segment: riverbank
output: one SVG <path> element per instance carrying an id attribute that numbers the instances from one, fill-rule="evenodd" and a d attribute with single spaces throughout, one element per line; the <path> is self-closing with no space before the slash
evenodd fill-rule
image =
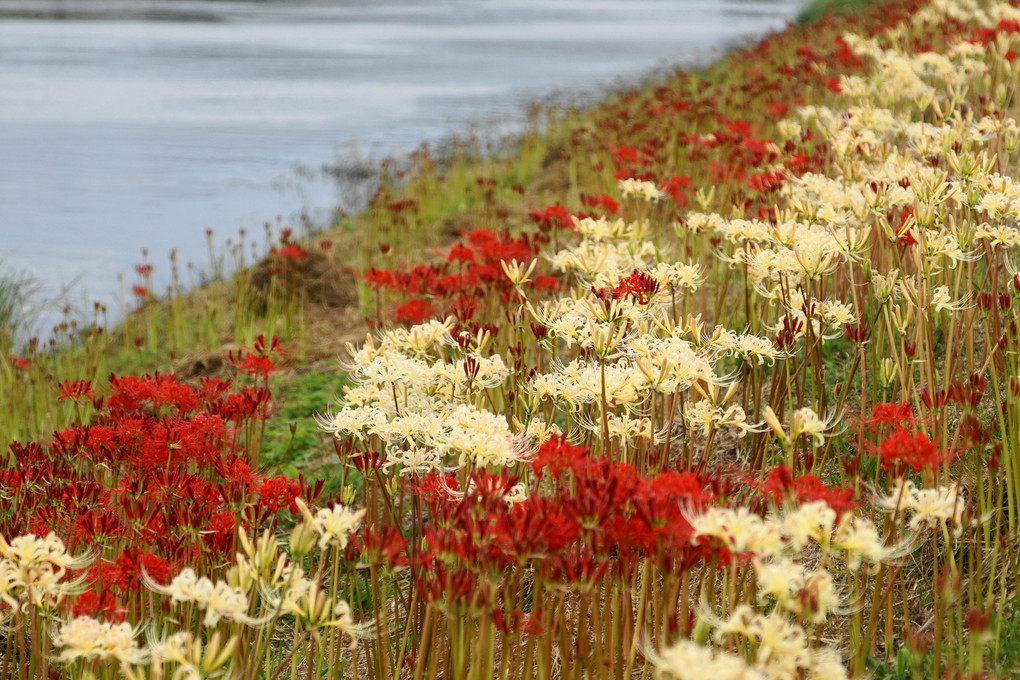
<path id="1" fill-rule="evenodd" d="M 441 162 L 424 149 L 405 167 L 390 167 L 368 208 L 309 240 L 281 236 L 257 263 L 194 293 L 162 300 L 150 294 L 145 267 L 138 272 L 139 310 L 113 332 L 85 332 L 70 351 L 7 357 L 8 393 L 32 395 L 74 426 L 11 448 L 14 464 L 0 475 L 0 536 L 0 571 L 10 578 L 12 631 L 2 642 L 28 675 L 48 676 L 51 663 L 102 677 L 161 677 L 193 666 L 247 678 L 593 679 L 1011 677 L 1020 666 L 1016 598 L 1020 521 L 1020 275 L 1017 271 L 1020 147 L 1020 11 L 1008 3 L 969 4 L 895 0 L 856 14 L 789 28 L 702 70 L 671 75 L 581 111 L 536 111 L 535 128 L 495 155 L 465 144 Z M 39 588 L 24 586 L 26 554 L 57 566 Z M 160 368 L 175 374 L 104 378 L 117 362 L 134 372 Z M 65 586 L 64 568 L 88 574 Z"/>
<path id="2" fill-rule="evenodd" d="M 355 278 L 373 267 L 399 268 L 424 259 L 472 228 L 518 231 L 532 227 L 532 213 L 549 205 L 562 205 L 570 211 L 585 207 L 582 202 L 614 188 L 608 166 L 619 160 L 613 145 L 630 153 L 626 140 L 596 139 L 590 131 L 609 122 L 613 111 L 631 99 L 643 99 L 675 80 L 660 76 L 641 91 L 610 94 L 606 104 L 586 111 L 534 108 L 528 131 L 502 150 L 486 148 L 484 153 L 469 141 L 446 149 L 441 171 L 427 149 L 406 159 L 409 165 L 391 173 L 368 212 L 346 217 L 304 246 L 307 259 L 270 256 L 253 275 L 252 250 L 285 252 L 300 232 L 274 243 L 254 233 L 219 248 L 210 243 L 212 282 L 182 295 L 195 280 L 195 272 L 181 262 L 172 262 L 168 298 L 149 270 L 142 267 L 123 286 L 134 296 L 126 303 L 139 308 L 115 329 L 108 328 L 108 310 L 97 307 L 92 324 L 65 327 L 45 346 L 28 352 L 39 365 L 29 373 L 7 364 L 2 374 L 26 390 L 24 399 L 10 405 L 5 423 L 18 423 L 0 437 L 0 445 L 12 439 L 41 438 L 73 417 L 71 409 L 53 406 L 50 380 L 97 379 L 109 373 L 137 374 L 159 370 L 194 379 L 204 374 L 233 374 L 225 358 L 233 348 L 251 344 L 258 335 L 278 335 L 294 347 L 290 360 L 296 367 L 309 365 L 335 373 L 332 361 L 343 352 L 346 342 L 362 338 L 367 328 L 359 318 L 366 313 L 380 319 L 386 300 Z M 747 79 L 748 60 L 758 48 L 749 46 L 696 73 L 686 88 L 715 87 L 723 91 Z M 703 107 L 685 126 L 692 130 L 713 129 L 712 110 Z M 584 156 L 609 154 L 608 159 L 592 162 L 600 171 L 584 168 L 570 148 L 580 143 Z M 720 118 L 739 120 L 741 103 L 718 101 Z M 808 39 L 809 30 L 795 26 L 782 36 L 784 44 Z M 826 24 L 811 28 L 834 37 L 838 29 Z M 677 115 L 690 116 L 690 107 L 675 105 Z M 225 272 L 239 268 L 240 272 L 222 281 Z M 690 172 L 690 180 L 695 187 L 702 178 Z M 51 352 L 67 343 L 75 349 Z M 319 287 L 344 290 L 317 293 Z"/>
<path id="3" fill-rule="evenodd" d="M 493 116 L 508 117 L 518 130 L 524 121 L 513 118 L 527 99 L 556 89 L 583 88 L 647 69 L 664 56 L 679 62 L 711 56 L 736 37 L 778 28 L 795 15 L 800 0 L 699 0 L 578 3 L 567 0 L 464 4 L 458 0 L 407 0 L 382 4 L 368 0 L 75 0 L 31 2 L 0 0 L 0 39 L 5 67 L 0 72 L 0 191 L 6 230 L 0 259 L 41 279 L 55 295 L 73 282 L 74 301 L 87 310 L 95 298 L 116 309 L 119 295 L 130 299 L 130 286 L 120 286 L 115 275 L 146 261 L 154 266 L 153 281 L 160 296 L 169 282 L 168 255 L 173 251 L 186 282 L 190 262 L 197 273 L 208 267 L 205 232 L 211 229 L 217 249 L 242 231 L 261 244 L 264 223 L 300 223 L 303 212 L 320 224 L 338 202 L 337 187 L 317 169 L 347 155 L 377 158 L 411 152 L 424 140 L 436 140 Z M 27 7 L 94 13 L 93 18 L 5 18 L 5 8 Z M 195 11 L 212 16 L 214 21 L 189 20 Z"/>

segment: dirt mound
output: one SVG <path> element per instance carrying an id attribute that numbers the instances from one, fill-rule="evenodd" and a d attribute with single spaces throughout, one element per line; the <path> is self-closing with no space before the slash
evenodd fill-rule
<path id="1" fill-rule="evenodd" d="M 240 348 L 236 345 L 226 345 L 216 350 L 194 354 L 187 357 L 175 366 L 173 373 L 175 378 L 181 381 L 194 381 L 203 378 L 233 379 L 236 375 L 237 369 L 231 362 L 229 356 L 231 351 L 236 353 Z"/>
<path id="2" fill-rule="evenodd" d="M 336 263 L 327 252 L 310 250 L 295 258 L 284 258 L 277 254 L 270 254 L 253 266 L 248 277 L 255 299 L 264 305 L 271 294 L 282 294 L 301 295 L 307 302 L 331 308 L 344 308 L 357 304 L 358 298 L 355 278 L 349 270 Z"/>

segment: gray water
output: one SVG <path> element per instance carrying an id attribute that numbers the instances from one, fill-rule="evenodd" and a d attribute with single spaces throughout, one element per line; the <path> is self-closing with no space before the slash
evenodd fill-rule
<path id="1" fill-rule="evenodd" d="M 101 0 L 0 0 L 0 262 L 44 281 L 51 295 L 70 283 L 90 299 L 117 300 L 119 271 L 130 281 L 146 247 L 158 273 L 168 270 L 167 255 L 176 248 L 180 261 L 207 265 L 205 230 L 213 229 L 219 241 L 242 230 L 258 235 L 266 221 L 293 222 L 302 211 L 321 217 L 342 199 L 334 182 L 305 172 L 346 157 L 398 154 L 470 126 L 519 125 L 523 103 L 554 90 L 573 92 L 610 85 L 616 76 L 641 74 L 658 67 L 704 63 L 740 41 L 782 27 L 804 4 L 799 0 L 301 0 L 275 1 Z"/>

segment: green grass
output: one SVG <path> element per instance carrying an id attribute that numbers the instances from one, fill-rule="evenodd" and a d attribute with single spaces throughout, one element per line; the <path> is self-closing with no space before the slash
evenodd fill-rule
<path id="1" fill-rule="evenodd" d="M 803 23 L 811 23 L 816 21 L 826 14 L 850 14 L 855 12 L 861 10 L 874 1 L 872 0 L 813 0 L 798 16 L 798 22 Z"/>
<path id="2" fill-rule="evenodd" d="M 20 337 L 29 330 L 33 317 L 31 305 L 31 297 L 37 286 L 31 276 L 5 266 L 0 261 L 0 351 L 7 353 L 13 350 L 18 341 L 24 338 Z"/>
<path id="3" fill-rule="evenodd" d="M 316 371 L 273 379 L 274 402 L 278 408 L 267 421 L 261 458 L 262 463 L 282 474 L 296 476 L 301 473 L 308 477 L 327 479 L 327 490 L 331 492 L 339 491 L 339 478 L 329 472 L 337 466 L 331 435 L 319 429 L 314 416 L 327 410 L 335 400 L 346 381 L 346 375 L 338 371 L 328 372 Z"/>

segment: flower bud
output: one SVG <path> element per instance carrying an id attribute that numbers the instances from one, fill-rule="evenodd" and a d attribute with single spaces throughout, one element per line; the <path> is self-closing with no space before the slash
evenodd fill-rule
<path id="1" fill-rule="evenodd" d="M 297 557 L 303 557 L 309 554 L 318 539 L 318 534 L 313 526 L 306 521 L 302 521 L 295 526 L 291 532 L 289 542 L 291 554 Z"/>
<path id="2" fill-rule="evenodd" d="M 892 358 L 887 357 L 882 360 L 879 370 L 879 377 L 883 384 L 888 387 L 892 385 L 896 378 L 896 365 Z"/>

